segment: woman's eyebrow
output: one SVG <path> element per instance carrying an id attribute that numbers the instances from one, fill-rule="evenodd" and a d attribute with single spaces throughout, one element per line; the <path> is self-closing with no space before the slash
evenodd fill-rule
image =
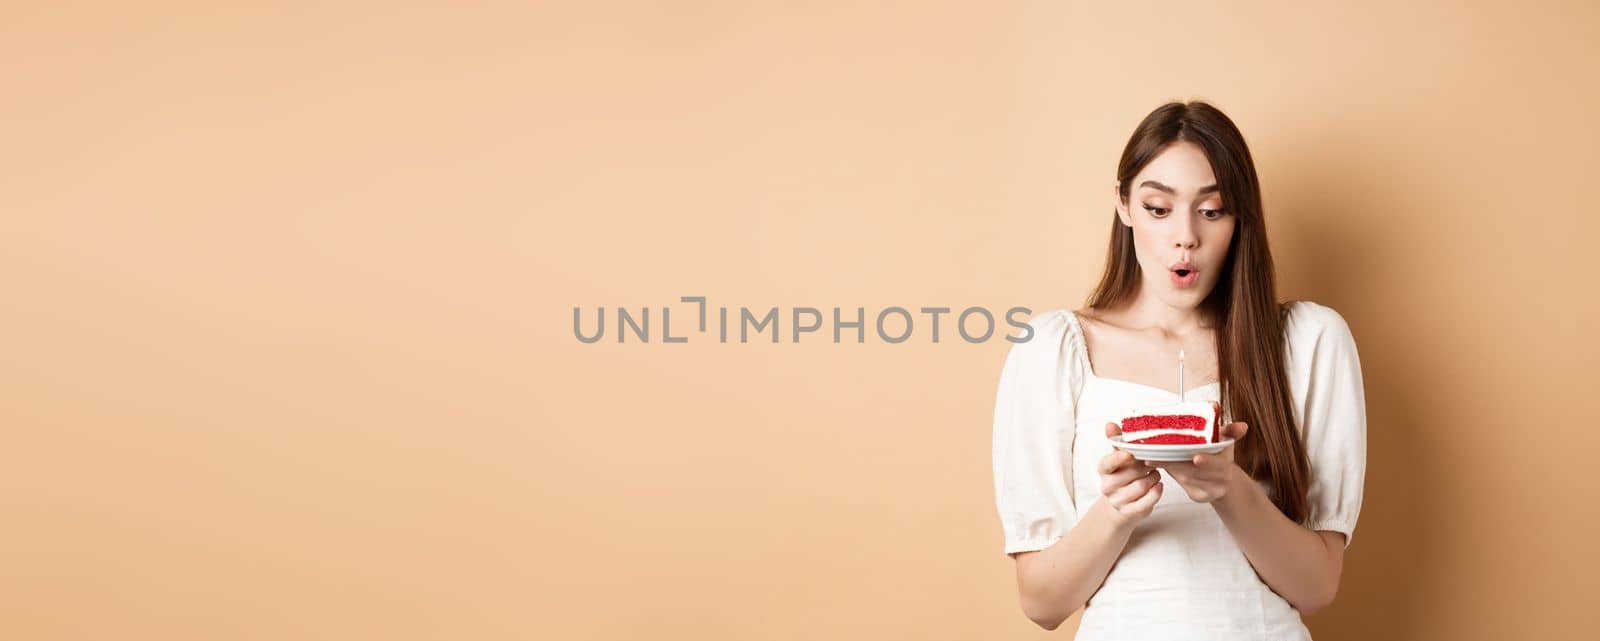
<path id="1" fill-rule="evenodd" d="M 1176 190 L 1159 182 L 1152 180 L 1147 180 L 1140 183 L 1139 187 L 1150 187 L 1169 194 L 1176 194 Z M 1220 189 L 1216 183 L 1208 186 L 1200 188 L 1196 195 L 1202 195 L 1216 192 Z"/>

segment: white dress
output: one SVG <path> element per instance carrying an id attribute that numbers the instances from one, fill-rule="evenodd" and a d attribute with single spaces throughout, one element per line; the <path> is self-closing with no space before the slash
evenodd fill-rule
<path id="1" fill-rule="evenodd" d="M 1035 332 L 1029 341 L 1012 345 L 1002 371 L 994 412 L 993 459 L 996 499 L 1007 554 L 1047 548 L 1061 538 L 1100 496 L 1097 462 L 1112 450 L 1103 428 L 1134 407 L 1177 402 L 1174 392 L 1127 381 L 1095 376 L 1078 317 L 1068 309 L 1040 313 L 1028 322 Z M 1234 641 L 1311 639 L 1296 610 L 1261 580 L 1212 506 L 1191 501 L 1178 483 L 1162 471 L 1166 490 L 1150 516 L 1139 523 L 1102 586 L 1088 601 L 1075 639 L 1124 641 L 1213 639 Z M 1310 529 L 1343 532 L 1349 546 L 1361 504 L 1366 459 L 1364 392 L 1354 339 L 1344 319 L 1333 309 L 1306 300 L 1290 303 L 1285 332 L 1286 365 L 1296 422 L 1312 469 L 1309 489 Z M 1216 382 L 1186 391 L 1184 400 L 1220 400 L 1220 386 Z"/>

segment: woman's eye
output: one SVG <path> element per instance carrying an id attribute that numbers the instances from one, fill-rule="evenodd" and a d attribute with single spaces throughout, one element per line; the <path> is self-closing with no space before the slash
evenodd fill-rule
<path id="1" fill-rule="evenodd" d="M 1168 211 L 1168 209 L 1156 207 L 1146 204 L 1142 207 L 1153 216 L 1158 217 L 1164 216 Z"/>
<path id="2" fill-rule="evenodd" d="M 1208 219 L 1213 220 L 1221 218 L 1225 215 L 1225 210 L 1221 209 L 1210 209 L 1208 210 L 1201 210 L 1203 215 Z"/>

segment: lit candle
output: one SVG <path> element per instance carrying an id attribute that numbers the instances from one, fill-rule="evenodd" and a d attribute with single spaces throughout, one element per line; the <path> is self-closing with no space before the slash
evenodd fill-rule
<path id="1" fill-rule="evenodd" d="M 1184 402 L 1184 394 L 1185 390 L 1184 381 L 1184 351 L 1180 348 L 1179 357 L 1179 378 L 1180 402 Z"/>

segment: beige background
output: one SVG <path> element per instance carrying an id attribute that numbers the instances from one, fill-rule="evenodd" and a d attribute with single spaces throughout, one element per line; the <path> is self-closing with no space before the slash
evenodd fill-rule
<path id="1" fill-rule="evenodd" d="M 1363 3 L 1302 9 L 1181 2 L 1112 9 L 1105 3 L 667 3 L 404 7 L 311 2 L 250 10 L 193 3 L 11 6 L 0 21 L 0 297 L 0 430 L 0 637 L 11 639 L 984 639 L 1046 637 L 1021 615 L 994 511 L 989 463 L 992 398 L 1007 343 L 928 342 L 924 331 L 907 343 L 581 344 L 571 335 L 571 308 L 667 306 L 689 319 L 680 295 L 745 307 L 1079 306 L 1099 273 L 1111 213 L 1107 195 L 1121 145 L 1142 115 L 1168 98 L 1211 99 L 1241 124 L 1260 167 L 1283 297 L 1315 299 L 1344 313 L 1360 345 L 1369 399 L 1370 466 L 1365 505 L 1336 604 L 1307 620 L 1318 640 L 1587 637 L 1597 589 L 1595 326 L 1600 12 L 1593 3 Z"/>

